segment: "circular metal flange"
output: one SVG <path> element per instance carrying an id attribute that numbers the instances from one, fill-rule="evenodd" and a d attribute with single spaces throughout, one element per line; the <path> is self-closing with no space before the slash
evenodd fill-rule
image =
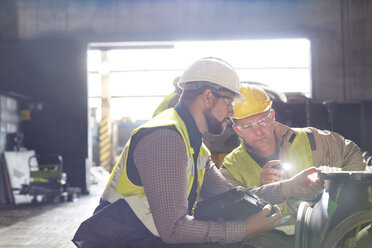
<path id="1" fill-rule="evenodd" d="M 349 232 L 355 228 L 359 227 L 363 224 L 370 223 L 372 223 L 372 209 L 367 209 L 352 215 L 345 219 L 336 226 L 327 236 L 327 237 L 322 246 L 324 248 L 335 248 L 343 237 Z"/>
<path id="2" fill-rule="evenodd" d="M 308 239 L 309 231 L 309 226 L 312 209 L 308 202 L 301 202 L 298 209 L 296 222 L 295 231 L 295 248 L 305 248 L 309 247 L 307 245 L 309 241 Z"/>

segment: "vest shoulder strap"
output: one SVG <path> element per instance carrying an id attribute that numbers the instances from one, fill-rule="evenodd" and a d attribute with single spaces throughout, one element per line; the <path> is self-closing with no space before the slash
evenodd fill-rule
<path id="1" fill-rule="evenodd" d="M 302 129 L 306 134 L 308 138 L 311 149 L 313 152 L 316 148 L 316 144 L 314 134 L 310 129 L 306 128 L 305 128 L 303 129 Z M 292 143 L 296 137 L 298 135 L 295 133 L 293 134 L 292 134 L 289 140 L 290 143 Z"/>
<path id="2" fill-rule="evenodd" d="M 310 129 L 306 129 L 303 131 L 305 131 L 309 140 L 310 146 L 312 151 L 314 151 L 316 148 L 316 144 L 314 134 Z"/>

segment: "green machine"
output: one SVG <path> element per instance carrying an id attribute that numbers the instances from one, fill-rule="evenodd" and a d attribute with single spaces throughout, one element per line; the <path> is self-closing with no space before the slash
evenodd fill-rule
<path id="1" fill-rule="evenodd" d="M 78 195 L 80 194 L 80 190 L 77 188 L 68 187 L 67 182 L 67 176 L 65 172 L 63 172 L 63 161 L 62 156 L 55 154 L 42 155 L 44 156 L 36 155 L 31 156 L 28 160 L 28 164 L 30 171 L 30 180 L 29 184 L 23 184 L 20 193 L 23 194 L 27 194 L 33 196 L 33 202 L 60 202 L 69 201 L 77 199 Z"/>

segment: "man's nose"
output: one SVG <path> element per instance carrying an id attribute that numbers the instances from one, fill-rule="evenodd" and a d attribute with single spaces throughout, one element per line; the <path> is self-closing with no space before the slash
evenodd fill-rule
<path id="1" fill-rule="evenodd" d="M 256 134 L 260 134 L 263 133 L 262 130 L 263 127 L 258 126 L 260 125 L 254 124 L 252 127 L 254 131 Z"/>

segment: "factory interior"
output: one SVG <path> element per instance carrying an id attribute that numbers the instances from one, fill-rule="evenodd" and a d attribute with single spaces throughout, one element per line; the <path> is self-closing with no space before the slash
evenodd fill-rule
<path id="1" fill-rule="evenodd" d="M 335 132 L 358 145 L 362 153 L 366 170 L 348 174 L 348 181 L 332 191 L 336 195 L 334 200 L 339 207 L 334 209 L 337 223 L 315 220 L 311 218 L 318 209 L 308 205 L 300 205 L 294 232 L 296 248 L 323 247 L 372 247 L 372 237 L 365 246 L 356 246 L 358 232 L 372 223 L 372 0 L 93 0 L 89 1 L 69 0 L 1 0 L 0 5 L 0 115 L 0 247 L 9 248 L 35 247 L 42 248 L 76 247 L 71 240 L 82 222 L 91 217 L 114 167 L 133 130 L 151 119 L 162 99 L 174 91 L 176 80 L 191 63 L 203 57 L 217 57 L 227 61 L 235 68 L 242 83 L 261 86 L 271 98 L 276 120 L 290 127 L 312 127 Z M 240 144 L 238 136 L 229 125 L 221 136 L 205 135 L 203 139 L 217 167 L 221 167 L 224 157 Z M 347 195 L 359 195 L 351 201 L 340 196 L 341 189 Z M 329 170 L 329 181 L 338 182 Z"/>

